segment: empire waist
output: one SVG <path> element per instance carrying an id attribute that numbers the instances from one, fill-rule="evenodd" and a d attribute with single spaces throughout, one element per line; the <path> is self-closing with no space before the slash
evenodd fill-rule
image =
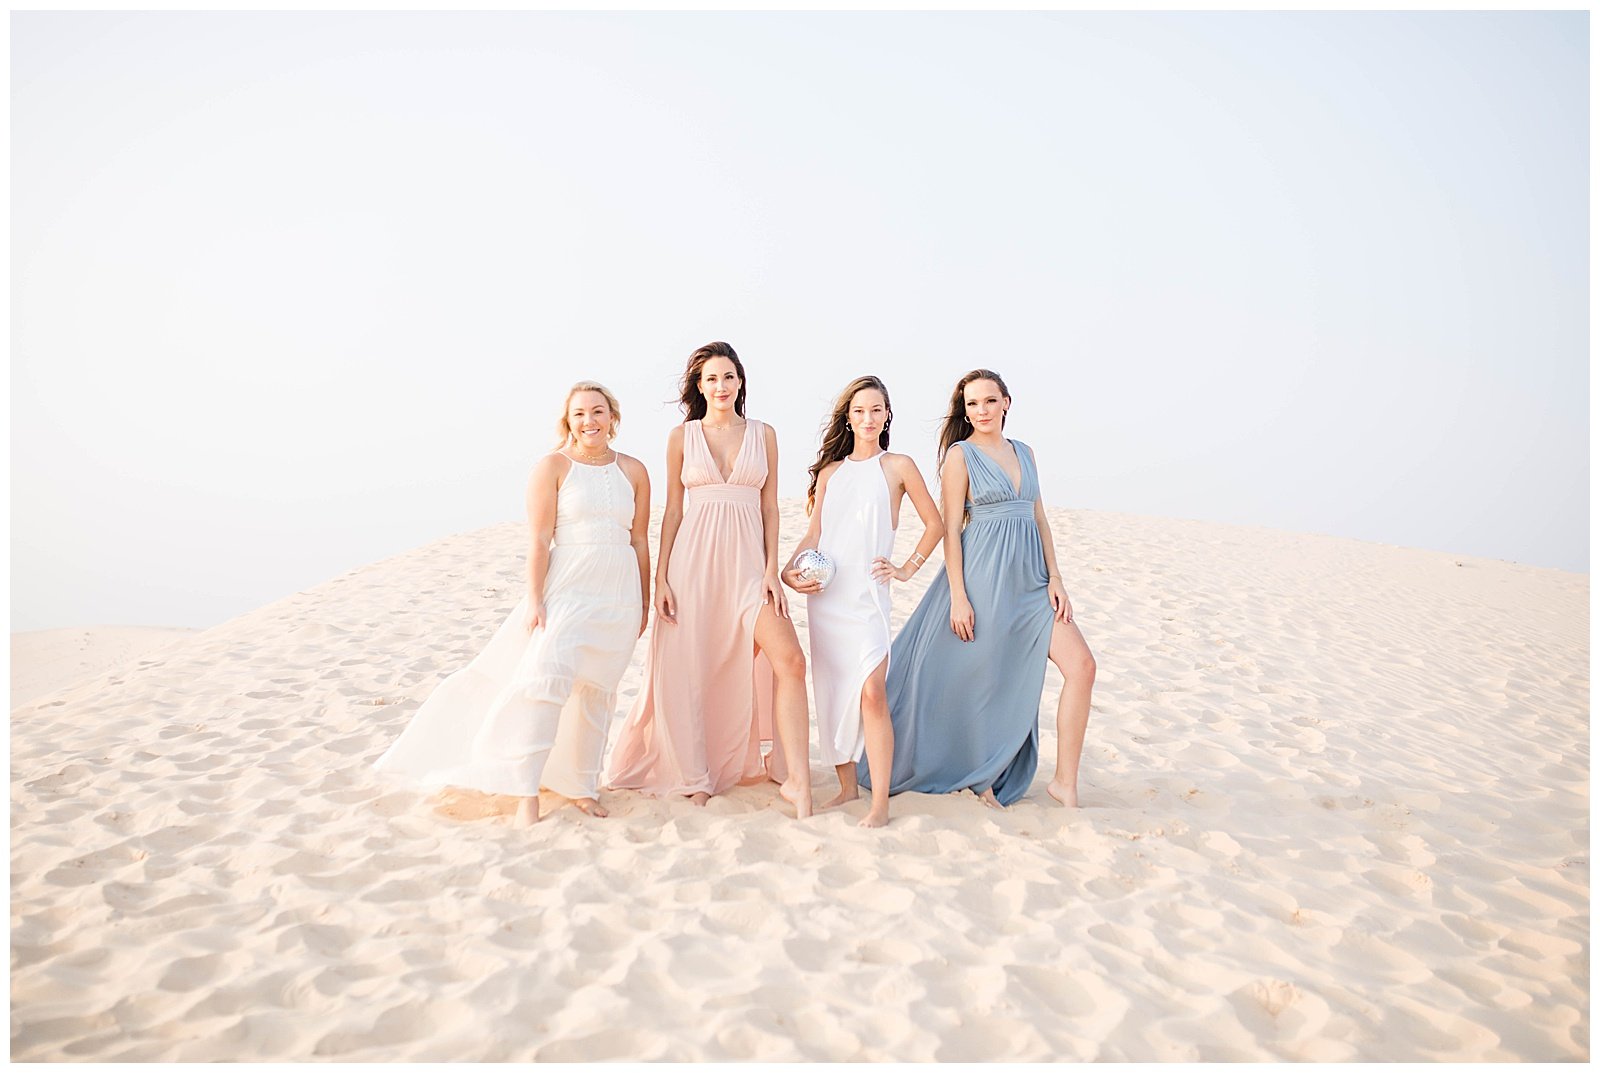
<path id="1" fill-rule="evenodd" d="M 726 483 L 691 486 L 685 489 L 685 505 L 695 505 L 720 502 L 752 505 L 759 508 L 760 504 L 761 489 L 755 486 Z"/>
<path id="2" fill-rule="evenodd" d="M 969 518 L 972 523 L 999 520 L 1034 520 L 1034 502 L 1026 500 L 1015 499 L 989 503 L 968 503 Z"/>

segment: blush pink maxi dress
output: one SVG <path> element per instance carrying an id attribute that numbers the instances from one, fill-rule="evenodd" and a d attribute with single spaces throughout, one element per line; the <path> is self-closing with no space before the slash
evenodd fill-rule
<path id="1" fill-rule="evenodd" d="M 768 473 L 763 424 L 749 418 L 728 479 L 722 478 L 698 420 L 685 423 L 681 478 L 685 489 L 683 518 L 672 549 L 666 577 L 677 603 L 677 623 L 654 620 L 642 689 L 619 734 L 605 776 L 606 785 L 657 796 L 723 793 L 737 784 L 766 779 L 760 745 L 772 739 L 771 718 L 772 673 L 769 663 L 755 651 L 754 630 L 763 601 L 762 581 L 767 567 L 760 493 Z"/>

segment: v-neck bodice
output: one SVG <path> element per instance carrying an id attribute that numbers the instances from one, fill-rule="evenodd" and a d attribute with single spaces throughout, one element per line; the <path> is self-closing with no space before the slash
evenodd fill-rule
<path id="1" fill-rule="evenodd" d="M 680 479 L 686 488 L 714 485 L 740 485 L 759 488 L 765 483 L 768 471 L 763 423 L 748 418 L 740 446 L 734 458 L 731 471 L 724 479 L 699 420 L 687 422 L 684 440 L 684 456 Z"/>
<path id="2" fill-rule="evenodd" d="M 1027 503 L 1030 507 L 1039 494 L 1037 474 L 1033 464 L 1031 449 L 1019 441 L 1007 440 L 1013 446 L 1020 465 L 1020 488 L 1013 486 L 1009 477 L 1001 466 L 982 449 L 965 441 L 960 441 L 967 462 L 968 484 L 967 500 L 972 507 L 1019 501 Z"/>

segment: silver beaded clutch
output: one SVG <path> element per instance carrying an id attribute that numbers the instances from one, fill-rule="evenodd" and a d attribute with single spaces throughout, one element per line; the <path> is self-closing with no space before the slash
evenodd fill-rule
<path id="1" fill-rule="evenodd" d="M 807 549 L 799 555 L 795 562 L 795 566 L 799 579 L 803 581 L 817 581 L 825 589 L 836 574 L 836 565 L 832 559 L 825 554 L 815 549 Z"/>

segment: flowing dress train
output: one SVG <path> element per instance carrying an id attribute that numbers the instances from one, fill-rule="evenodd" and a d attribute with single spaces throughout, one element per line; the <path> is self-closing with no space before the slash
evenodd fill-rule
<path id="1" fill-rule="evenodd" d="M 375 768 L 407 777 L 425 786 L 457 786 L 492 793 L 534 797 L 542 786 L 571 798 L 594 798 L 617 688 L 637 640 L 642 606 L 638 560 L 630 542 L 635 503 L 632 484 L 614 460 L 603 467 L 571 462 L 558 491 L 557 513 L 545 590 L 545 624 L 530 633 L 527 629 L 528 599 L 525 595 L 475 659 L 439 684 Z"/>

